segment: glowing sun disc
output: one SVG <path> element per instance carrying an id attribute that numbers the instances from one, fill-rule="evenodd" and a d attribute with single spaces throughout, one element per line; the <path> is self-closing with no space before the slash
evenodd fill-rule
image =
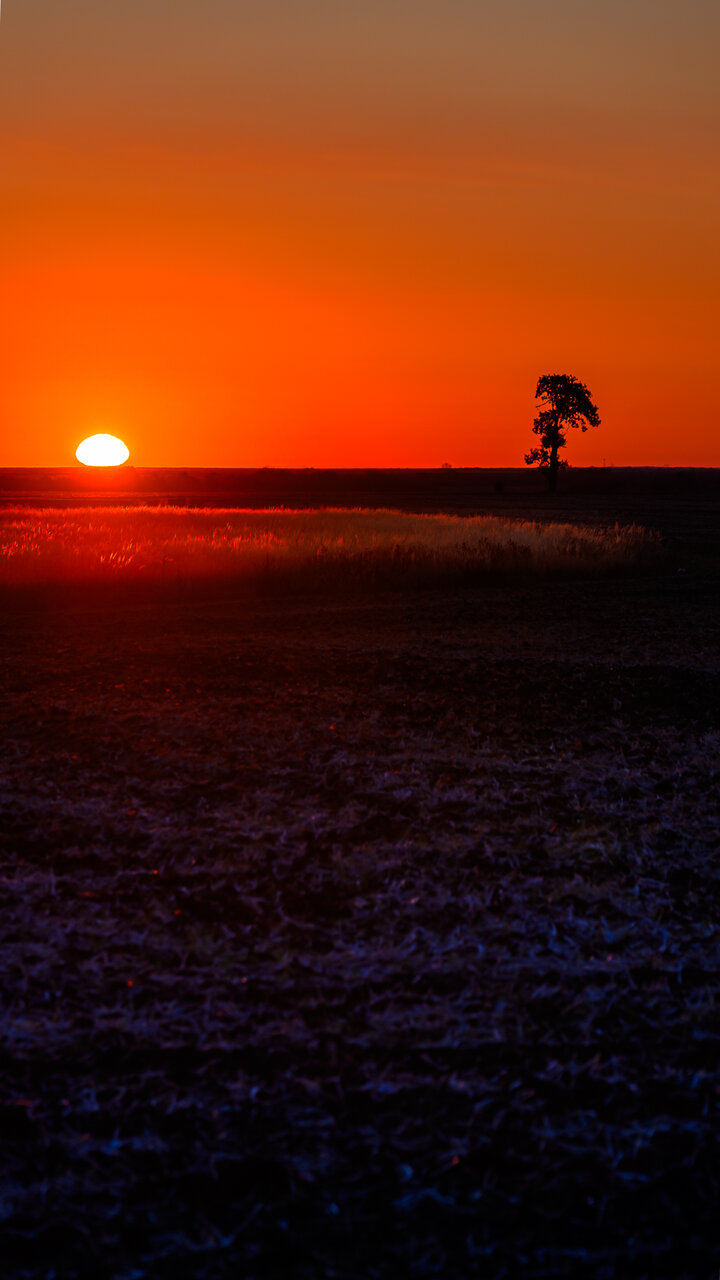
<path id="1" fill-rule="evenodd" d="M 76 451 L 77 460 L 87 466 L 103 467 L 120 465 L 127 461 L 129 454 L 127 446 L 118 438 L 108 434 L 96 434 L 82 441 Z"/>

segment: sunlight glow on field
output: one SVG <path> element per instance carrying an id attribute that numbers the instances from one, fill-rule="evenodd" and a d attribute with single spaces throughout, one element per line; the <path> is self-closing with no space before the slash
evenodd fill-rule
<path id="1" fill-rule="evenodd" d="M 603 571 L 630 565 L 653 546 L 653 535 L 635 526 L 599 530 L 564 524 L 541 524 L 481 516 L 409 515 L 395 511 L 358 509 L 286 510 L 195 509 L 137 506 L 54 509 L 7 508 L 0 512 L 0 584 L 19 583 L 139 580 L 161 581 L 280 576 L 303 586 L 313 581 L 337 581 L 339 589 L 354 582 L 403 585 L 449 580 L 474 581 L 490 576 Z"/>

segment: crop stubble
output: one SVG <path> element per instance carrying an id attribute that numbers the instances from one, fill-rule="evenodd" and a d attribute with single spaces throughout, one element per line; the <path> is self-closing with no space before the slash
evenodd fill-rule
<path id="1" fill-rule="evenodd" d="M 226 596 L 111 603 L 37 595 L 6 613 L 2 791 L 3 1191 L 0 1243 L 7 1276 L 211 1277 L 532 1276 L 710 1276 L 717 1256 L 718 1135 L 718 893 L 716 777 L 720 756 L 715 580 L 660 570 L 634 578 L 384 594 L 379 599 L 234 602 Z"/>

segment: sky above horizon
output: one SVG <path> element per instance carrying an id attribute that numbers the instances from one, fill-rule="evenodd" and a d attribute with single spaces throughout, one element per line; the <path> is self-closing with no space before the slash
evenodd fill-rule
<path id="1" fill-rule="evenodd" d="M 4 0 L 0 25 L 0 273 L 3 285 L 0 466 L 69 465 L 82 437 L 105 430 L 126 440 L 136 466 L 346 466 L 520 465 L 533 442 L 534 387 L 541 373 L 570 372 L 588 384 L 603 419 L 598 431 L 571 433 L 567 457 L 579 465 L 720 465 L 716 404 L 720 94 L 716 69 L 720 7 L 710 0 L 367 0 L 124 0 Z"/>

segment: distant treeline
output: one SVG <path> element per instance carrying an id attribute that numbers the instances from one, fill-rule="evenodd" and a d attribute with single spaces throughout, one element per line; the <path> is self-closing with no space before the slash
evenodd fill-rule
<path id="1" fill-rule="evenodd" d="M 0 499 L 36 498 L 53 495 L 86 498 L 101 497 L 131 501 L 138 496 L 208 503 L 221 494 L 225 503 L 243 505 L 420 505 L 425 509 L 444 506 L 471 508 L 479 497 L 541 496 L 547 486 L 540 472 L 523 468 L 492 469 L 444 466 L 436 469 L 135 468 L 127 466 L 99 471 L 78 466 L 63 468 L 0 468 Z M 720 493 L 720 468 L 570 468 L 561 475 L 558 494 L 673 496 Z"/>

